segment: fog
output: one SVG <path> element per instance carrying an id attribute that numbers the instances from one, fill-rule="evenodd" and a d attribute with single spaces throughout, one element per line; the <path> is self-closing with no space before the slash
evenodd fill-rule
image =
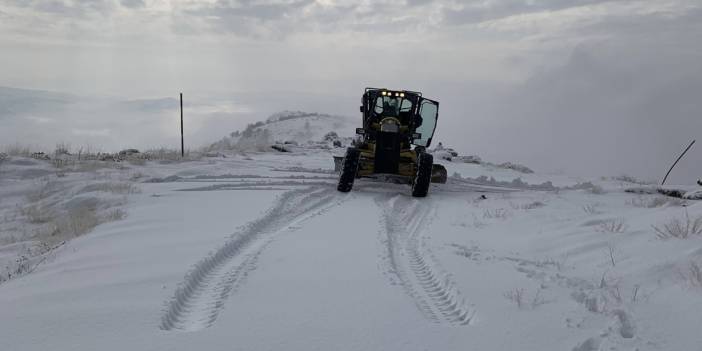
<path id="1" fill-rule="evenodd" d="M 313 111 L 358 117 L 358 105 L 363 88 L 370 86 L 421 91 L 427 96 L 440 101 L 440 120 L 435 139 L 465 154 L 476 154 L 493 162 L 511 161 L 525 164 L 537 170 L 588 176 L 629 174 L 658 181 L 685 146 L 702 135 L 702 5 L 697 1 L 453 1 L 220 1 L 110 0 L 14 1 L 0 1 L 0 87 L 0 144 L 52 145 L 61 142 L 107 150 L 178 145 L 178 92 L 185 93 L 187 143 L 193 147 L 204 145 L 281 109 Z M 689 183 L 702 176 L 702 144 L 695 146 L 670 177 L 672 182 Z"/>

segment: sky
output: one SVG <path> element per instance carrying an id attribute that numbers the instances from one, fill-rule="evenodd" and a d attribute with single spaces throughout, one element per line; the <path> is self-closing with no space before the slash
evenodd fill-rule
<path id="1" fill-rule="evenodd" d="M 515 161 L 545 172 L 563 172 L 585 176 L 630 174 L 646 179 L 659 180 L 677 155 L 693 139 L 701 139 L 675 171 L 671 180 L 687 184 L 702 176 L 702 4 L 699 0 L 615 1 L 587 0 L 504 0 L 458 1 L 408 0 L 384 1 L 282 0 L 173 0 L 0 0 L 0 87 L 0 102 L 1 144 L 21 143 L 48 144 L 60 142 L 111 149 L 126 145 L 138 147 L 177 145 L 173 121 L 178 92 L 184 92 L 189 120 L 189 141 L 203 145 L 279 110 L 307 110 L 358 117 L 359 98 L 365 86 L 422 91 L 427 96 L 440 101 L 440 120 L 435 139 L 463 154 L 475 154 L 494 162 Z"/>

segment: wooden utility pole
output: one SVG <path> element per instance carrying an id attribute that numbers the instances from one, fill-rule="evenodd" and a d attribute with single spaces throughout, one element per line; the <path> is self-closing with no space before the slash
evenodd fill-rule
<path id="1" fill-rule="evenodd" d="M 184 145 L 183 118 L 183 95 L 184 94 L 180 93 L 180 121 L 181 141 L 181 157 L 184 158 Z"/>

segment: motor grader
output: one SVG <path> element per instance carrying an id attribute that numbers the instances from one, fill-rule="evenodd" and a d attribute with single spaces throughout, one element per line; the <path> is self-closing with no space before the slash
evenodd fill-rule
<path id="1" fill-rule="evenodd" d="M 426 197 L 431 183 L 446 183 L 447 173 L 443 166 L 433 163 L 433 156 L 426 152 L 432 140 L 437 123 L 439 102 L 422 97 L 420 92 L 371 88 L 366 88 L 362 98 L 361 110 L 364 127 L 356 129 L 356 134 L 361 135 L 353 147 L 348 148 L 341 164 L 337 189 L 342 192 L 350 192 L 356 178 L 372 178 L 397 181 L 410 184 L 413 197 Z"/>

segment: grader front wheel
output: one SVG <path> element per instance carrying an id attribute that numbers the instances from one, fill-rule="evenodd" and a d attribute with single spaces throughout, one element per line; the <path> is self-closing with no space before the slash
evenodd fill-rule
<path id="1" fill-rule="evenodd" d="M 412 184 L 412 197 L 424 197 L 427 195 L 431 181 L 432 176 L 433 156 L 430 154 L 425 153 L 421 153 L 417 155 L 417 171 L 414 180 Z"/>
<path id="2" fill-rule="evenodd" d="M 338 183 L 337 190 L 341 192 L 348 192 L 352 189 L 354 181 L 355 180 L 358 168 L 360 156 L 360 150 L 353 148 L 348 148 L 343 160 L 341 172 Z"/>

